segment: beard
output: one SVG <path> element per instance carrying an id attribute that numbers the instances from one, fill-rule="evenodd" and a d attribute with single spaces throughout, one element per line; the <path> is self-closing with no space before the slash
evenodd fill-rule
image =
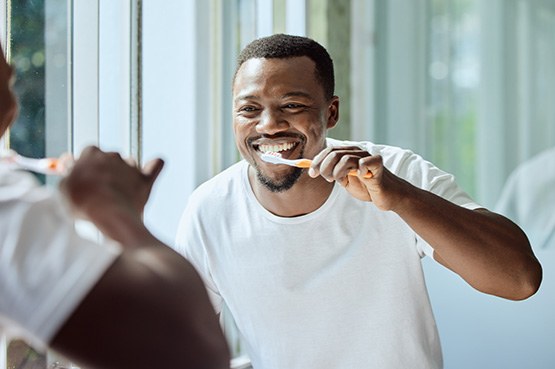
<path id="1" fill-rule="evenodd" d="M 293 168 L 293 170 L 282 179 L 278 181 L 274 180 L 263 175 L 257 166 L 256 171 L 257 178 L 259 182 L 272 192 L 277 193 L 286 191 L 290 189 L 297 182 L 300 177 L 302 173 L 303 169 L 299 168 Z"/>

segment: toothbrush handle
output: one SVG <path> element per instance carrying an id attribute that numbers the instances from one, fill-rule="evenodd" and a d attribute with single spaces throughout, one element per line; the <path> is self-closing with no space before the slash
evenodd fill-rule
<path id="1" fill-rule="evenodd" d="M 358 175 L 357 170 L 352 170 L 350 171 L 349 171 L 348 175 L 352 176 L 356 176 Z M 372 178 L 373 176 L 372 172 L 369 172 L 362 177 L 364 178 Z"/>

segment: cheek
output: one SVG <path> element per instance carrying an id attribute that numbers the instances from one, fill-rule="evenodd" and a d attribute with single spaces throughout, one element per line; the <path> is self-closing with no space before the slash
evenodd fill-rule
<path id="1" fill-rule="evenodd" d="M 238 143 L 244 141 L 244 140 L 248 135 L 249 129 L 248 125 L 242 123 L 240 119 L 235 119 L 233 123 L 233 129 L 235 137 L 235 138 Z"/>
<path id="2" fill-rule="evenodd" d="M 304 154 L 308 157 L 313 157 L 326 147 L 326 142 L 327 130 L 324 124 L 320 121 L 308 126 L 307 126 L 303 133 L 306 135 L 306 140 L 307 140 Z"/>
<path id="3" fill-rule="evenodd" d="M 309 125 L 306 129 L 306 134 L 309 139 L 315 140 L 319 141 L 322 137 L 325 137 L 327 131 L 324 124 L 320 121 L 319 122 Z"/>
<path id="4" fill-rule="evenodd" d="M 245 125 L 240 124 L 235 122 L 233 126 L 234 135 L 235 141 L 236 146 L 241 156 L 245 157 L 249 151 L 249 147 L 246 141 L 249 133 L 249 128 Z"/>

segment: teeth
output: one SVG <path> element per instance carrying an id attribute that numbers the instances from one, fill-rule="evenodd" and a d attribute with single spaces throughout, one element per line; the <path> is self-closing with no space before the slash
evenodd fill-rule
<path id="1" fill-rule="evenodd" d="M 296 144 L 292 143 L 282 143 L 284 144 L 274 145 L 270 145 L 264 144 L 259 146 L 259 150 L 265 153 L 272 152 L 276 152 L 285 151 L 290 149 Z"/>

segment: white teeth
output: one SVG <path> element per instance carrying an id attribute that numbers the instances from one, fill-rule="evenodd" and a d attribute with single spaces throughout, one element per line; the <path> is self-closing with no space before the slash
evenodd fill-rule
<path id="1" fill-rule="evenodd" d="M 270 145 L 264 144 L 259 146 L 259 150 L 265 153 L 270 152 L 276 152 L 285 151 L 290 149 L 296 144 L 292 143 L 282 143 L 284 144 L 274 145 Z"/>

